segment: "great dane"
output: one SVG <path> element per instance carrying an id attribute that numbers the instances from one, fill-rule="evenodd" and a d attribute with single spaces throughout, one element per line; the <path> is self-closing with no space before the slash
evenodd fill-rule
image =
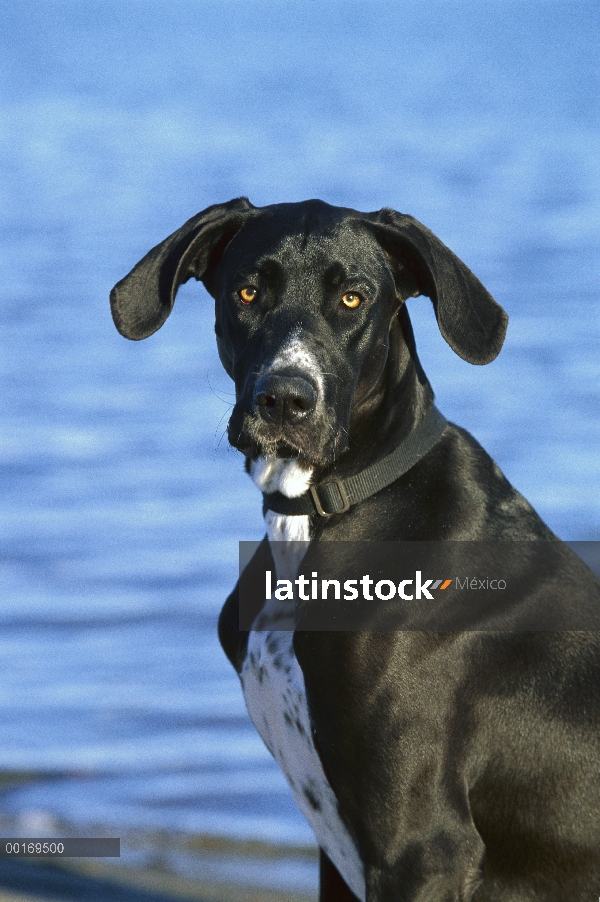
<path id="1" fill-rule="evenodd" d="M 389 209 L 366 214 L 315 200 L 257 208 L 244 198 L 207 208 L 148 253 L 111 292 L 112 313 L 118 330 L 129 339 L 143 339 L 159 329 L 169 315 L 179 286 L 194 276 L 215 299 L 217 346 L 223 366 L 235 383 L 236 401 L 228 427 L 229 442 L 245 455 L 247 471 L 263 494 L 267 535 L 248 567 L 292 581 L 302 569 L 304 552 L 322 542 L 556 542 L 559 565 L 548 578 L 523 582 L 523 603 L 579 604 L 596 611 L 600 603 L 599 581 L 548 528 L 469 432 L 445 421 L 433 405 L 433 393 L 418 358 L 405 300 L 422 294 L 432 299 L 439 329 L 452 350 L 471 364 L 487 364 L 500 353 L 508 316 L 468 268 L 420 222 Z M 221 643 L 240 678 L 251 718 L 285 773 L 298 804 L 313 827 L 321 852 L 321 900 L 382 902 L 538 902 L 592 902 L 600 897 L 600 638 L 593 630 L 466 631 L 278 629 L 282 606 L 259 591 L 254 602 L 252 629 L 240 629 L 238 587 L 226 601 L 218 624 Z"/>

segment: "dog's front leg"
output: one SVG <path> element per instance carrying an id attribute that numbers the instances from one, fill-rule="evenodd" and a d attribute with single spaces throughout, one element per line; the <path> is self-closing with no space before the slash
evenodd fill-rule
<path id="1" fill-rule="evenodd" d="M 396 862 L 365 865 L 366 902 L 472 902 L 476 897 L 475 892 L 481 881 L 480 868 L 483 857 L 483 843 L 466 839 L 459 845 L 455 845 L 457 838 L 441 834 L 428 839 L 409 843 Z"/>
<path id="2" fill-rule="evenodd" d="M 315 742 L 325 773 L 339 803 L 339 812 L 355 842 L 364 868 L 367 902 L 471 902 L 480 879 L 485 846 L 471 818 L 468 792 L 469 776 L 475 766 L 470 756 L 468 723 L 460 709 L 461 669 L 458 664 L 463 650 L 460 638 L 449 634 L 306 632 L 295 633 L 294 646 L 304 677 Z"/>

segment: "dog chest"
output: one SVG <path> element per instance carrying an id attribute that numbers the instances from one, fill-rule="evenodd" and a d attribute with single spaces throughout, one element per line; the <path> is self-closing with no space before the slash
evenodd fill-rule
<path id="1" fill-rule="evenodd" d="M 241 674 L 241 680 L 247 707 L 251 718 L 268 749 L 277 761 L 289 784 L 298 806 L 312 827 L 319 845 L 326 853 L 357 897 L 364 900 L 365 894 L 363 867 L 353 842 L 339 815 L 337 800 L 326 778 L 313 742 L 306 700 L 303 674 L 294 654 L 292 631 L 270 631 L 266 627 L 250 632 L 247 654 Z M 264 627 L 270 611 L 263 609 L 255 624 Z"/>

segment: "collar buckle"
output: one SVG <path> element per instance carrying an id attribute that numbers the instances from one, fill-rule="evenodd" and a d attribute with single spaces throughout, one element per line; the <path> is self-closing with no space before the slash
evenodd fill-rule
<path id="1" fill-rule="evenodd" d="M 322 484 L 321 488 L 328 488 L 335 485 L 339 493 L 342 503 L 342 507 L 329 512 L 325 511 L 323 507 L 317 491 L 318 485 L 313 485 L 309 486 L 309 490 L 316 509 L 319 515 L 324 518 L 328 518 L 334 515 L 345 513 L 351 506 L 346 490 L 342 481 L 336 478 L 335 480 Z"/>

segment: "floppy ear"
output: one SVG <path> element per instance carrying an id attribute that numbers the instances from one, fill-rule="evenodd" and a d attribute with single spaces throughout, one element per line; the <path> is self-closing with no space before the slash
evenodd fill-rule
<path id="1" fill-rule="evenodd" d="M 464 263 L 429 230 L 414 218 L 388 209 L 366 216 L 378 240 L 399 268 L 401 278 L 401 265 L 405 264 L 417 284 L 418 293 L 428 295 L 433 303 L 439 328 L 443 337 L 460 357 L 473 364 L 487 364 L 497 356 L 503 344 L 509 317 Z"/>
<path id="2" fill-rule="evenodd" d="M 239 198 L 226 203 L 212 206 L 188 220 L 183 226 L 150 251 L 112 290 L 110 296 L 112 316 L 118 331 L 127 338 L 134 340 L 146 338 L 161 327 L 171 312 L 178 288 L 193 276 L 199 280 L 207 276 L 230 241 L 248 218 L 258 211 L 246 198 Z"/>

